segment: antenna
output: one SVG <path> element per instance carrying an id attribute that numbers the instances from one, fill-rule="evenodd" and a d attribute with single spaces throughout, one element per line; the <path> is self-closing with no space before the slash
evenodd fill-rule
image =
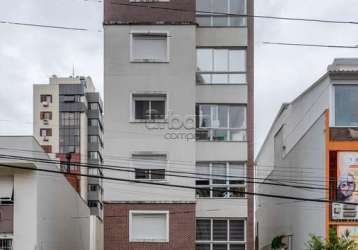
<path id="1" fill-rule="evenodd" d="M 73 63 L 72 76 L 74 79 L 75 77 L 75 67 Z"/>

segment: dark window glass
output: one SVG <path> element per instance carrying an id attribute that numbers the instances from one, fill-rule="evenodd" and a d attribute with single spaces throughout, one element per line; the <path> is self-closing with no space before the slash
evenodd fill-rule
<path id="1" fill-rule="evenodd" d="M 227 241 L 227 220 L 213 220 L 213 240 L 216 241 Z"/>
<path id="2" fill-rule="evenodd" d="M 163 169 L 152 169 L 151 172 L 151 179 L 165 179 L 165 170 Z"/>
<path id="3" fill-rule="evenodd" d="M 142 120 L 149 119 L 150 115 L 149 105 L 149 101 L 141 101 L 137 100 L 136 102 L 135 100 L 135 119 Z"/>
<path id="4" fill-rule="evenodd" d="M 245 250 L 245 245 L 243 244 L 230 244 L 230 250 Z"/>
<path id="5" fill-rule="evenodd" d="M 335 125 L 338 126 L 354 127 L 358 126 L 358 85 L 335 85 Z"/>
<path id="6" fill-rule="evenodd" d="M 226 198 L 228 194 L 228 191 L 226 187 L 219 188 L 215 187 L 213 189 L 213 197 L 219 197 Z"/>
<path id="7" fill-rule="evenodd" d="M 196 250 L 210 250 L 210 244 L 196 244 Z"/>
<path id="8" fill-rule="evenodd" d="M 196 240 L 211 240 L 211 221 L 209 220 L 197 220 L 196 223 Z"/>
<path id="9" fill-rule="evenodd" d="M 213 244 L 213 250 L 227 250 L 228 248 L 227 244 Z"/>
<path id="10" fill-rule="evenodd" d="M 206 198 L 210 197 L 210 188 L 206 188 L 200 187 L 201 188 L 197 188 L 196 191 L 196 196 L 200 198 L 201 196 L 201 198 L 205 198 L 206 196 Z"/>
<path id="11" fill-rule="evenodd" d="M 149 179 L 150 177 L 150 173 L 148 172 L 151 172 L 147 169 L 135 169 L 135 179 Z"/>
<path id="12" fill-rule="evenodd" d="M 150 113 L 151 111 L 151 118 L 149 119 L 164 119 L 165 117 L 165 101 L 151 101 L 151 108 Z"/>
<path id="13" fill-rule="evenodd" d="M 245 221 L 241 220 L 230 220 L 229 224 L 230 230 L 230 241 L 244 241 L 245 239 Z"/>

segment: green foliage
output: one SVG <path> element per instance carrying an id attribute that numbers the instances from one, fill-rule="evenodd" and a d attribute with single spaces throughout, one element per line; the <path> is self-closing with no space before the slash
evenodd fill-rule
<path id="1" fill-rule="evenodd" d="M 271 245 L 271 247 L 273 250 L 280 249 L 286 246 L 282 241 L 285 236 L 283 235 L 281 235 L 276 237 L 272 240 Z"/>
<path id="2" fill-rule="evenodd" d="M 344 235 L 340 237 L 338 236 L 336 230 L 332 228 L 329 232 L 329 238 L 325 240 L 321 239 L 323 238 L 318 236 L 312 235 L 310 235 L 310 239 L 306 244 L 306 249 L 309 250 L 358 250 L 358 245 L 350 238 L 349 233 L 347 230 Z"/>

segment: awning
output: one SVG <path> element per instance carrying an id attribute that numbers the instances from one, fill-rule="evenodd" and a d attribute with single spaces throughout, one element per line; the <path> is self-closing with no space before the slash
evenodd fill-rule
<path id="1" fill-rule="evenodd" d="M 14 184 L 13 180 L 13 176 L 0 176 L 0 199 L 11 199 L 12 197 Z"/>

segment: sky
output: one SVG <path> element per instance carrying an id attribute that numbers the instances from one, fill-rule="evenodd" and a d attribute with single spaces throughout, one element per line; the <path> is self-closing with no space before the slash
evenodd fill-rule
<path id="1" fill-rule="evenodd" d="M 48 79 L 51 75 L 70 76 L 74 67 L 76 75 L 91 75 L 98 90 L 103 94 L 103 35 L 102 28 L 103 8 L 102 3 L 96 0 L 0 0 L 0 7 L 0 125 L 0 135 L 32 135 L 32 86 L 36 83 L 48 83 Z M 325 73 L 327 66 L 337 57 L 358 57 L 358 49 L 309 48 L 305 47 L 270 45 L 263 44 L 264 41 L 275 42 L 310 43 L 336 45 L 358 45 L 358 25 L 348 24 L 329 24 L 272 20 L 255 18 L 255 151 L 258 151 L 282 103 L 291 101 Z M 358 0 L 255 0 L 255 14 L 259 15 L 357 21 Z M 89 31 L 75 31 L 19 26 L 1 23 L 1 21 L 9 21 L 81 28 L 85 28 Z"/>

